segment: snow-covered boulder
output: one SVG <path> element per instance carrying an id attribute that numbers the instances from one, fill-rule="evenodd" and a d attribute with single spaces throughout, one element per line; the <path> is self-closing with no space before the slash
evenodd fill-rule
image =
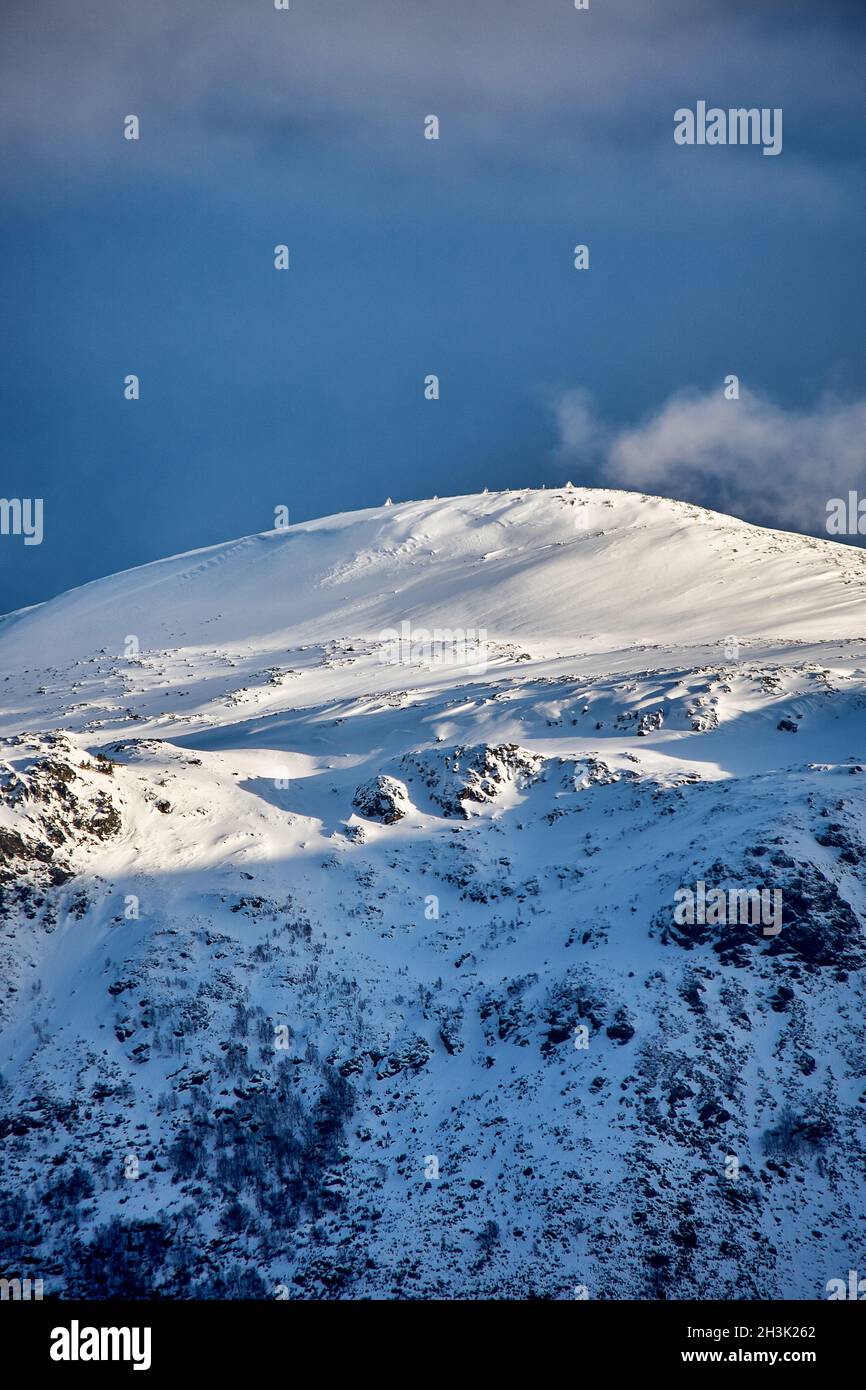
<path id="1" fill-rule="evenodd" d="M 402 781 L 385 774 L 380 774 L 360 785 L 356 790 L 352 805 L 365 818 L 385 824 L 392 824 L 402 819 L 412 807 L 406 786 Z"/>

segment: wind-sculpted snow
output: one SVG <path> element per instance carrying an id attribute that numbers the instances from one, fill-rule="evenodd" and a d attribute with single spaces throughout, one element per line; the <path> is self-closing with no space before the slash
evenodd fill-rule
<path id="1" fill-rule="evenodd" d="M 0 1109 L 0 1266 L 41 1277 L 60 1296 L 712 1298 L 824 1298 L 827 1281 L 862 1265 L 866 1190 L 866 1050 L 862 1037 L 866 959 L 866 653 L 863 555 L 849 547 L 764 531 L 687 505 L 632 494 L 563 490 L 422 502 L 323 520 L 129 571 L 0 622 L 0 954 L 3 966 Z M 417 629 L 486 630 L 485 669 L 447 662 L 440 646 L 395 663 L 391 632 L 406 620 Z"/>

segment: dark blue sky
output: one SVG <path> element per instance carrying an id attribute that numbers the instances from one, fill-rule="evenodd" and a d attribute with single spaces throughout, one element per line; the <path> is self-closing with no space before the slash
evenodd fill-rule
<path id="1" fill-rule="evenodd" d="M 44 497 L 44 543 L 0 536 L 0 612 L 115 570 L 273 525 L 274 506 L 287 504 L 294 520 L 381 502 L 505 486 L 602 482 L 688 497 L 762 522 L 823 534 L 826 499 L 865 483 L 866 365 L 863 342 L 866 5 L 726 2 L 722 0 L 592 0 L 588 13 L 554 0 L 295 0 L 281 13 L 267 0 L 156 0 L 119 7 L 115 0 L 7 0 L 0 25 L 3 329 L 0 367 L 1 497 Z M 673 111 L 702 99 L 712 105 L 784 108 L 784 152 L 772 159 L 755 147 L 685 148 L 673 144 Z M 726 374 L 739 374 L 743 399 L 719 406 Z M 572 247 L 590 244 L 590 271 L 573 270 Z M 123 117 L 140 115 L 141 141 L 123 140 Z M 273 246 L 290 245 L 291 270 L 273 270 Z M 140 375 L 141 400 L 123 400 L 123 378 Z M 441 377 L 441 400 L 424 401 L 426 374 Z M 422 138 L 427 113 L 440 116 L 439 142 Z"/>

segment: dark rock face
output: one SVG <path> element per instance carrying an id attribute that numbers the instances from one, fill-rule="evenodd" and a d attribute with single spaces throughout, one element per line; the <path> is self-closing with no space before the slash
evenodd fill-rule
<path id="1" fill-rule="evenodd" d="M 628 1010 L 621 1007 L 617 1012 L 613 1022 L 607 1026 L 606 1031 L 608 1038 L 621 1044 L 629 1042 L 635 1035 L 635 1029 L 630 1021 Z"/>
<path id="2" fill-rule="evenodd" d="M 447 816 L 468 820 L 471 806 L 490 804 L 509 783 L 526 784 L 538 775 L 544 760 L 538 755 L 513 743 L 495 745 L 456 746 L 451 749 L 436 750 L 404 756 L 400 761 L 409 782 L 417 777 L 428 792 L 431 800 Z"/>
<path id="3" fill-rule="evenodd" d="M 353 806 L 363 817 L 388 825 L 395 823 L 404 817 L 411 806 L 405 784 L 394 778 L 384 774 L 380 774 L 358 787 L 353 798 Z"/>
<path id="4" fill-rule="evenodd" d="M 0 1021 L 5 1016 L 29 954 L 20 949 L 19 931 L 26 924 L 31 950 L 41 932 L 52 933 L 63 910 L 79 921 L 89 908 L 88 891 L 82 887 L 67 889 L 65 904 L 61 902 L 61 891 L 74 884 L 76 874 L 100 844 L 117 836 L 122 828 L 121 814 L 106 776 L 112 773 L 112 764 L 105 758 L 92 762 L 64 734 L 30 735 L 0 741 L 0 923 L 8 926 L 0 945 Z"/>
<path id="5" fill-rule="evenodd" d="M 382 1080 L 393 1077 L 406 1070 L 417 1071 L 427 1064 L 432 1054 L 432 1050 L 425 1038 L 419 1036 L 408 1040 L 403 1046 L 391 1052 L 376 1072 L 377 1079 Z"/>
<path id="6" fill-rule="evenodd" d="M 862 968 L 866 962 L 866 935 L 851 905 L 841 897 L 837 887 L 815 865 L 799 864 L 785 855 L 776 864 L 783 893 L 785 926 L 767 950 L 770 955 L 790 954 L 810 966 L 852 970 Z"/>
<path id="7" fill-rule="evenodd" d="M 105 757 L 94 764 L 83 762 L 81 752 L 62 734 L 50 734 L 41 739 L 35 736 L 5 741 L 0 747 L 0 755 L 5 753 L 8 761 L 0 761 L 0 808 L 5 807 L 15 821 L 15 828 L 0 826 L 0 917 L 31 903 L 37 890 L 61 886 L 73 877 L 72 861 L 77 850 L 87 849 L 120 833 L 122 818 L 109 790 L 95 784 L 92 772 L 110 773 L 112 765 Z"/>
<path id="8" fill-rule="evenodd" d="M 781 894 L 782 929 L 775 935 L 766 935 L 761 921 L 754 924 L 739 921 L 676 923 L 666 910 L 657 917 L 664 938 L 689 949 L 708 944 L 725 962 L 741 966 L 748 963 L 750 952 L 774 957 L 789 956 L 812 968 L 859 969 L 866 963 L 866 934 L 855 911 L 817 865 L 799 862 L 781 850 L 762 860 L 759 871 L 740 865 L 736 870 L 721 862 L 714 863 L 699 876 L 708 884 L 732 892 L 762 891 Z"/>
<path id="9" fill-rule="evenodd" d="M 13 809 L 29 824 L 40 827 L 48 840 L 57 846 L 78 838 L 105 839 L 117 833 L 120 827 L 120 817 L 108 791 L 95 785 L 88 774 L 95 772 L 111 775 L 112 763 L 102 756 L 94 763 L 81 761 L 82 754 L 61 734 L 50 734 L 41 739 L 33 735 L 17 740 L 7 740 L 0 744 L 0 753 L 15 754 L 15 760 L 0 764 L 0 802 Z M 21 759 L 21 751 L 26 751 L 26 757 Z"/>

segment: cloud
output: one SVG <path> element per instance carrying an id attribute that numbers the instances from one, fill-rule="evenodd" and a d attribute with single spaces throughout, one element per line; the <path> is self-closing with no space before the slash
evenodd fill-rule
<path id="1" fill-rule="evenodd" d="M 143 161 L 189 167 L 205 153 L 251 151 L 288 126 L 324 123 L 348 139 L 371 139 L 402 149 L 406 124 L 433 110 L 446 121 L 453 150 L 464 156 L 499 148 L 504 154 L 603 160 L 612 148 L 621 161 L 637 150 L 671 143 L 673 109 L 698 96 L 773 106 L 792 102 L 805 130 L 828 129 L 837 148 L 839 124 L 861 117 L 864 28 L 840 0 L 788 0 L 784 25 L 762 19 L 752 2 L 705 0 L 625 0 L 579 13 L 565 0 L 439 0 L 431 5 L 397 0 L 292 0 L 289 11 L 276 11 L 269 0 L 147 0 L 146 4 L 90 0 L 59 6 L 56 0 L 5 0 L 0 20 L 0 76 L 5 94 L 0 117 L 0 145 L 14 158 L 75 165 L 104 160 L 123 114 L 140 113 L 148 138 L 138 153 Z M 816 94 L 815 71 L 834 75 Z"/>
<path id="2" fill-rule="evenodd" d="M 607 437 L 603 424 L 595 414 L 590 393 L 583 388 L 572 388 L 561 395 L 555 405 L 561 447 L 564 454 L 584 458 L 597 456 Z"/>
<path id="3" fill-rule="evenodd" d="M 866 487 L 866 400 L 844 402 L 827 397 L 810 410 L 787 410 L 764 396 L 741 389 L 740 400 L 727 400 L 721 388 L 703 394 L 693 391 L 679 393 L 635 427 L 608 430 L 594 418 L 588 398 L 582 391 L 565 392 L 556 404 L 561 463 L 579 459 L 610 485 L 677 497 L 772 526 L 825 534 L 827 500 Z"/>

